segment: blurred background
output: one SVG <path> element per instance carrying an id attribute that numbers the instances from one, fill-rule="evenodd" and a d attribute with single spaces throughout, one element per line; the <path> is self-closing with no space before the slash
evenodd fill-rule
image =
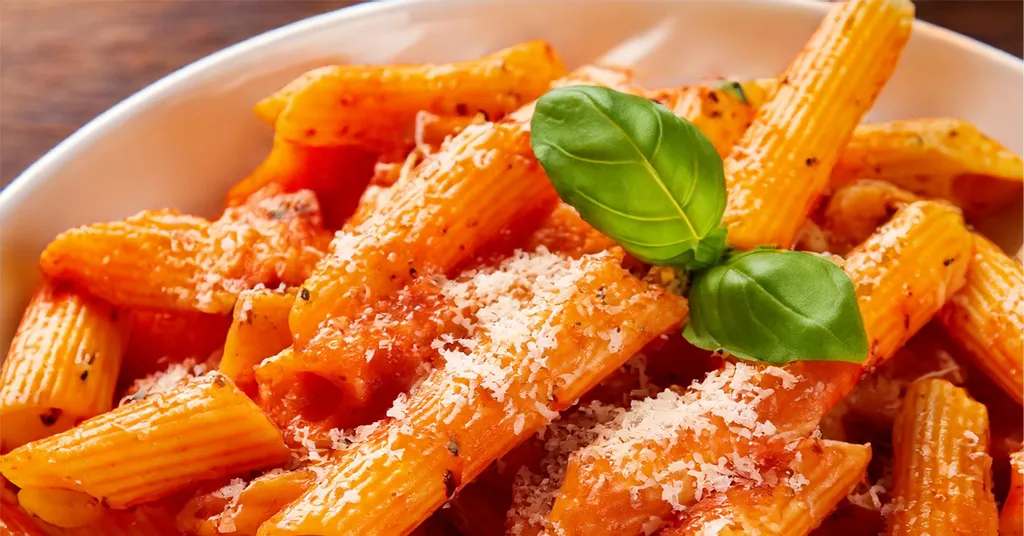
<path id="1" fill-rule="evenodd" d="M 0 186 L 5 186 L 36 159 L 99 113 L 145 86 L 180 67 L 238 41 L 290 22 L 360 2 L 327 0 L 0 0 Z M 1024 0 L 918 0 L 917 17 L 964 34 L 1020 57 L 1024 48 Z"/>

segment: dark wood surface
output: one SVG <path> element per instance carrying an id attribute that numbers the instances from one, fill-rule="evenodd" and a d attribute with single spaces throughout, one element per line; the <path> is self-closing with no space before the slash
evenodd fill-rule
<path id="1" fill-rule="evenodd" d="M 36 159 L 96 115 L 155 80 L 188 63 L 248 37 L 311 15 L 359 3 L 352 1 L 320 0 L 0 0 L 0 185 L 6 185 Z M 917 3 L 918 17 L 976 38 L 1020 57 L 1024 46 L 1022 31 L 1023 9 L 1021 0 L 922 0 Z"/>

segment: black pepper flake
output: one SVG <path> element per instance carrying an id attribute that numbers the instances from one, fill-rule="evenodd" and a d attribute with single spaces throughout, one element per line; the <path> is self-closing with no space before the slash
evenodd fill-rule
<path id="1" fill-rule="evenodd" d="M 410 267 L 409 270 L 409 276 L 415 278 L 417 275 L 417 270 L 414 268 Z"/>
<path id="2" fill-rule="evenodd" d="M 282 220 L 287 215 L 289 211 L 287 206 L 280 206 L 275 208 L 268 211 L 268 215 L 270 220 L 278 221 Z"/>
<path id="3" fill-rule="evenodd" d="M 454 473 L 450 470 L 446 470 L 444 474 L 443 481 L 445 486 L 446 492 L 446 496 L 449 500 L 455 497 L 458 489 L 457 479 Z"/>
<path id="4" fill-rule="evenodd" d="M 719 99 L 717 93 L 714 91 L 709 91 L 708 96 L 709 100 L 710 100 L 715 103 L 719 103 Z"/>
<path id="5" fill-rule="evenodd" d="M 217 387 L 225 387 L 227 384 L 226 378 L 221 374 L 214 374 L 212 381 L 213 385 Z"/>
<path id="6" fill-rule="evenodd" d="M 458 115 L 463 116 L 468 115 L 468 108 L 466 104 L 464 103 L 458 103 L 456 106 L 456 111 Z"/>
<path id="7" fill-rule="evenodd" d="M 805 162 L 808 167 L 815 167 L 819 162 L 819 160 L 815 157 L 809 157 L 811 158 L 807 158 Z"/>
<path id="8" fill-rule="evenodd" d="M 82 381 L 86 381 L 88 377 L 89 373 L 89 370 L 87 369 L 80 374 L 80 380 Z"/>
<path id="9" fill-rule="evenodd" d="M 949 132 L 949 137 L 956 137 L 959 135 L 958 131 L 954 129 Z"/>
<path id="10" fill-rule="evenodd" d="M 51 426 L 55 424 L 62 414 L 62 410 L 58 408 L 50 408 L 46 413 L 40 414 L 39 418 L 42 424 L 47 427 Z"/>
<path id="11" fill-rule="evenodd" d="M 454 440 L 450 440 L 447 446 L 448 450 L 452 455 L 457 457 L 459 454 L 459 450 L 457 442 L 454 441 Z"/>
<path id="12" fill-rule="evenodd" d="M 97 355 L 96 353 L 91 353 L 86 356 L 86 361 L 85 361 L 87 365 L 92 365 L 96 359 Z"/>
<path id="13" fill-rule="evenodd" d="M 301 288 L 300 291 L 299 296 L 302 300 L 307 301 L 311 300 L 310 299 L 310 294 L 307 288 Z"/>
<path id="14" fill-rule="evenodd" d="M 722 113 L 718 110 L 713 110 L 708 114 L 710 118 L 717 118 L 721 117 Z"/>
<path id="15" fill-rule="evenodd" d="M 943 265 L 946 267 L 950 266 L 955 260 L 955 257 L 951 257 L 943 260 Z"/>

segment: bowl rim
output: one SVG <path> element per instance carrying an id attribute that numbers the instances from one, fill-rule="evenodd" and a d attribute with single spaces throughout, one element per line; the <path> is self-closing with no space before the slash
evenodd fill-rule
<path id="1" fill-rule="evenodd" d="M 56 175 L 55 171 L 89 147 L 90 140 L 106 131 L 124 124 L 146 109 L 169 98 L 203 76 L 215 72 L 220 65 L 230 62 L 253 49 L 270 46 L 298 34 L 331 25 L 340 24 L 378 13 L 404 9 L 415 4 L 431 3 L 435 4 L 494 3 L 502 0 L 379 0 L 345 7 L 304 18 L 253 36 L 189 63 L 151 83 L 96 116 L 48 151 L 23 171 L 0 192 L 0 221 L 6 220 L 8 216 L 32 190 Z M 1024 76 L 1024 60 L 975 39 L 915 18 L 913 31 L 935 39 L 949 41 L 952 45 L 966 50 L 1004 68 L 1015 69 Z M 768 0 L 782 10 L 807 9 L 823 15 L 827 10 L 829 3 L 818 0 Z M 521 4 L 527 6 L 543 3 L 548 0 L 520 0 Z M 646 3 L 661 2 L 666 0 L 632 0 Z M 669 0 L 674 3 L 683 3 L 689 0 Z"/>

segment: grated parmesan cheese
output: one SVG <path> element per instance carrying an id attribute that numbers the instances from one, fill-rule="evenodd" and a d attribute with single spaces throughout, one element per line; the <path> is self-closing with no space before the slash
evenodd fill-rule
<path id="1" fill-rule="evenodd" d="M 547 528 L 547 516 L 554 502 L 555 496 L 562 483 L 570 455 L 596 438 L 596 425 L 605 423 L 617 417 L 624 409 L 594 401 L 578 408 L 562 421 L 550 422 L 533 441 L 543 440 L 543 455 L 538 465 L 539 471 L 535 472 L 524 466 L 516 474 L 513 489 L 513 501 L 507 515 L 508 534 L 518 536 L 531 527 Z"/>
<path id="2" fill-rule="evenodd" d="M 215 497 L 224 498 L 233 501 L 237 498 L 246 487 L 246 482 L 240 478 L 234 478 L 226 485 L 216 490 L 211 494 Z"/>
<path id="3" fill-rule="evenodd" d="M 652 474 L 644 468 L 660 467 L 659 454 L 676 446 L 681 438 L 699 438 L 706 434 L 720 433 L 724 429 L 746 440 L 773 436 L 777 429 L 771 422 L 760 418 L 757 411 L 758 405 L 774 393 L 775 389 L 759 385 L 759 376 L 772 376 L 780 379 L 782 390 L 796 386 L 798 378 L 778 367 L 756 367 L 742 362 L 727 364 L 723 369 L 713 372 L 682 394 L 666 389 L 653 398 L 633 402 L 630 409 L 608 424 L 598 426 L 598 439 L 578 453 L 581 461 L 598 458 L 611 462 L 613 467 L 625 480 L 636 483 L 629 489 L 636 499 L 642 490 L 656 488 L 661 497 L 677 511 L 685 507 L 680 498 L 683 491 L 692 491 L 694 500 L 699 500 L 708 493 L 714 491 L 723 492 L 735 483 L 761 483 L 765 481 L 755 460 L 736 452 L 710 460 L 698 452 L 689 453 L 688 457 L 674 460 Z"/>

